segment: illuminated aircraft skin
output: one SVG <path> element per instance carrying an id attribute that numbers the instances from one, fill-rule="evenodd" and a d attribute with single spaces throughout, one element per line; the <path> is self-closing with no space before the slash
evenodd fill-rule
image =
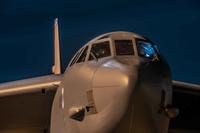
<path id="1" fill-rule="evenodd" d="M 172 107 L 172 92 L 173 86 L 177 86 L 183 89 L 200 90 L 200 85 L 198 85 L 176 81 L 172 81 L 168 64 L 160 54 L 154 43 L 147 39 L 134 33 L 128 32 L 112 32 L 101 35 L 90 41 L 77 52 L 70 62 L 64 73 L 61 75 L 60 62 L 59 37 L 57 18 L 56 18 L 54 31 L 55 35 L 54 39 L 55 49 L 55 63 L 52 70 L 54 74 L 46 76 L 0 84 L 0 106 L 5 109 L 0 111 L 1 116 L 0 125 L 0 132 L 4 132 L 13 131 L 22 133 L 34 131 L 37 132 L 63 133 L 107 133 L 111 132 L 118 133 L 167 133 L 170 119 L 178 116 L 178 109 Z M 19 103 L 14 104 L 16 106 L 10 105 L 19 98 Z M 23 100 L 23 104 L 20 103 Z"/>

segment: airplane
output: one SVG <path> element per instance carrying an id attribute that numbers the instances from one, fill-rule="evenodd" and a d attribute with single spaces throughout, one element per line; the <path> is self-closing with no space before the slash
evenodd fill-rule
<path id="1" fill-rule="evenodd" d="M 199 132 L 195 130 L 180 131 L 169 127 L 170 123 L 181 114 L 181 109 L 173 105 L 174 95 L 180 98 L 182 94 L 188 94 L 199 98 L 200 90 L 200 85 L 172 80 L 169 66 L 153 42 L 145 37 L 132 32 L 119 31 L 106 33 L 95 38 L 90 41 L 81 48 L 76 53 L 69 63 L 64 73 L 62 73 L 61 66 L 60 51 L 59 34 L 58 19 L 56 18 L 54 22 L 54 64 L 52 68 L 52 75 L 48 75 L 44 76 L 4 83 L 0 83 L 0 133 L 92 133 L 169 133 Z M 199 119 L 198 113 L 194 115 Z M 180 99 L 185 101 L 190 99 Z"/>

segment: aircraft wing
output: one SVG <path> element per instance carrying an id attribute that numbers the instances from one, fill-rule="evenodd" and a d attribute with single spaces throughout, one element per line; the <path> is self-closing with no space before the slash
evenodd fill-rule
<path id="1" fill-rule="evenodd" d="M 48 75 L 50 76 L 46 76 L 28 79 L 16 81 L 0 84 L 0 133 L 28 133 L 26 132 L 33 133 L 31 132 L 38 133 L 42 133 L 47 132 L 50 121 L 50 118 L 51 108 L 54 96 L 58 86 L 60 83 L 61 75 Z"/>
<path id="2" fill-rule="evenodd" d="M 170 121 L 170 128 L 169 133 L 199 133 L 200 131 L 200 126 L 199 122 L 200 118 L 200 84 L 194 84 L 177 81 L 173 81 L 173 106 L 179 108 L 179 112 L 180 110 L 178 117 L 175 118 Z"/>

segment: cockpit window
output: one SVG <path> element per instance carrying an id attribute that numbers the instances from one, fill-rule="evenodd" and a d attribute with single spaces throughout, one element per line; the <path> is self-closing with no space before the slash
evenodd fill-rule
<path id="1" fill-rule="evenodd" d="M 88 47 L 88 45 L 84 50 L 76 63 L 84 62 L 87 55 Z"/>
<path id="2" fill-rule="evenodd" d="M 116 52 L 117 55 L 134 55 L 134 50 L 132 40 L 115 40 L 115 44 Z"/>
<path id="3" fill-rule="evenodd" d="M 107 42 L 102 42 L 93 44 L 91 50 L 89 60 L 93 60 L 95 58 L 91 55 L 93 54 L 96 58 L 101 58 L 106 57 L 111 55 L 110 44 L 109 46 L 109 41 L 105 41 Z"/>
<path id="4" fill-rule="evenodd" d="M 74 64 L 81 53 L 82 53 L 83 49 L 82 49 L 78 51 L 74 57 L 70 64 L 70 67 Z"/>
<path id="5" fill-rule="evenodd" d="M 143 40 L 136 40 L 139 57 L 140 56 L 148 58 L 153 58 L 157 55 L 157 51 L 154 45 L 155 44 L 153 44 L 150 42 Z"/>

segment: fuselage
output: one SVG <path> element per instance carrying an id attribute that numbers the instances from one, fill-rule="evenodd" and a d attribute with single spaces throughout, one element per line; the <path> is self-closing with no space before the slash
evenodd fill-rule
<path id="1" fill-rule="evenodd" d="M 162 57 L 161 57 L 153 43 L 141 36 L 128 32 L 113 32 L 98 37 L 87 43 L 84 47 L 80 49 L 71 61 L 62 78 L 61 84 L 55 96 L 52 109 L 51 120 L 51 133 L 106 133 L 110 132 L 119 133 L 147 133 L 167 133 L 168 129 L 169 119 L 166 114 L 161 111 L 162 107 L 171 104 L 172 97 L 172 93 L 170 71 L 168 65 Z"/>

